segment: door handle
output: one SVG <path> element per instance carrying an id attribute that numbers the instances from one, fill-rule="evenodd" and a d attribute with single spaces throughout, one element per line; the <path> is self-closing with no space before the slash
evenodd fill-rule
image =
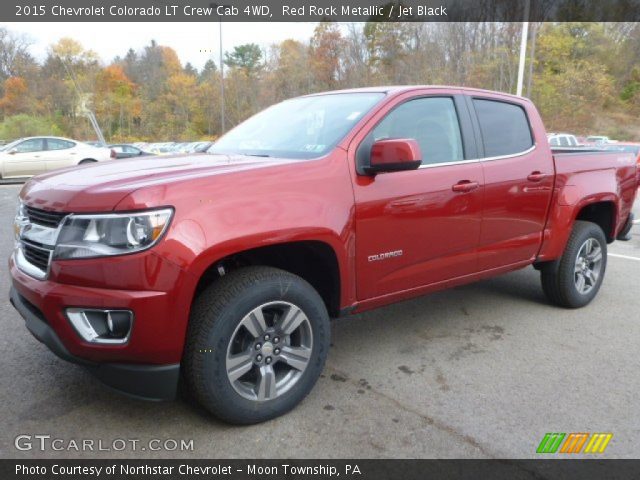
<path id="1" fill-rule="evenodd" d="M 527 179 L 530 181 L 534 182 L 538 182 L 546 178 L 547 176 L 548 175 L 539 171 L 535 171 L 528 175 Z"/>
<path id="2" fill-rule="evenodd" d="M 452 190 L 455 192 L 464 193 L 472 191 L 479 187 L 479 182 L 466 180 L 462 180 L 452 186 Z"/>

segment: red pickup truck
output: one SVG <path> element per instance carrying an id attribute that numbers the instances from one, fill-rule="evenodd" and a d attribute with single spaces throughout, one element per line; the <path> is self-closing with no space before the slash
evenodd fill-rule
<path id="1" fill-rule="evenodd" d="M 319 377 L 329 350 L 330 319 L 533 265 L 541 272 L 542 286 L 551 303 L 570 308 L 586 306 L 601 288 L 607 261 L 607 244 L 627 236 L 639 179 L 634 156 L 623 152 L 551 151 L 540 116 L 529 100 L 504 94 L 463 88 L 411 86 L 338 91 L 292 99 L 266 109 L 223 136 L 207 154 L 115 161 L 51 172 L 31 179 L 21 191 L 15 225 L 17 246 L 9 262 L 12 279 L 11 302 L 26 320 L 27 329 L 61 358 L 85 365 L 109 386 L 140 398 L 169 399 L 176 395 L 179 379 L 202 405 L 225 421 L 245 424 L 268 420 L 291 409 L 307 395 Z"/>

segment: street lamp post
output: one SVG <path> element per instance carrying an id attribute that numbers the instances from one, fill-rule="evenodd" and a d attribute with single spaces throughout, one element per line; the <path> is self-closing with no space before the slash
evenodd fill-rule
<path id="1" fill-rule="evenodd" d="M 517 95 L 520 96 L 522 95 L 526 54 L 527 40 L 528 32 L 530 8 L 530 0 L 524 0 L 525 4 L 524 13 L 524 20 L 523 24 L 521 41 L 520 52 L 519 66 L 518 70 L 517 87 Z"/>
<path id="2" fill-rule="evenodd" d="M 221 133 L 224 133 L 226 129 L 225 120 L 225 98 L 224 75 L 223 50 L 222 35 L 222 15 L 219 15 L 219 45 L 220 43 L 219 52 L 220 78 L 220 88 L 221 102 L 220 106 L 221 124 Z M 223 7 L 226 5 L 222 5 L 215 3 L 211 3 L 209 7 L 216 9 L 216 11 L 218 7 Z"/>
<path id="3" fill-rule="evenodd" d="M 224 76 L 223 49 L 222 38 L 222 18 L 220 18 L 219 25 L 219 36 L 220 50 L 219 54 L 220 68 L 220 80 L 221 102 L 221 128 L 223 134 L 226 130 L 225 123 L 225 99 Z"/>

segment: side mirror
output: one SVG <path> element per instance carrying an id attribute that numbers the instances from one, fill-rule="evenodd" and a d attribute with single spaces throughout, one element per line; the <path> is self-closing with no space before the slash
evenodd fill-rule
<path id="1" fill-rule="evenodd" d="M 13 155 L 17 153 L 18 153 L 18 152 L 17 148 L 13 148 L 7 152 L 9 153 L 7 154 Z"/>
<path id="2" fill-rule="evenodd" d="M 376 141 L 371 148 L 369 165 L 364 169 L 366 174 L 373 175 L 378 173 L 411 170 L 417 169 L 421 164 L 422 161 L 420 147 L 417 141 L 413 139 L 388 139 Z"/>

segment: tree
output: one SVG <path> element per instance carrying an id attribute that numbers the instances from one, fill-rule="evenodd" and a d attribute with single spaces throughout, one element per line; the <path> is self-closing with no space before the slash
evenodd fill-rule
<path id="1" fill-rule="evenodd" d="M 253 43 L 235 46 L 232 53 L 225 52 L 225 58 L 224 62 L 228 67 L 242 70 L 247 76 L 252 77 L 261 69 L 262 52 L 259 46 Z"/>
<path id="2" fill-rule="evenodd" d="M 101 70 L 96 78 L 95 97 L 94 103 L 98 120 L 100 124 L 107 127 L 108 131 L 104 132 L 110 137 L 118 136 L 119 140 L 131 135 L 131 126 L 140 115 L 141 111 L 141 104 L 140 99 L 136 97 L 136 86 L 126 75 L 123 68 L 119 65 L 113 64 Z"/>
<path id="3" fill-rule="evenodd" d="M 0 28 L 0 82 L 4 82 L 8 78 L 13 76 L 20 77 L 25 77 L 37 69 L 37 65 L 35 61 L 28 51 L 29 43 L 23 36 L 16 35 L 5 28 Z"/>
<path id="4" fill-rule="evenodd" d="M 0 110 L 6 115 L 13 115 L 19 113 L 25 113 L 28 109 L 28 105 L 30 98 L 26 81 L 20 77 L 9 77 L 4 83 L 4 96 L 0 100 Z"/>
<path id="5" fill-rule="evenodd" d="M 274 48 L 272 55 L 270 76 L 264 80 L 272 85 L 270 92 L 272 92 L 269 99 L 271 103 L 307 93 L 311 90 L 312 76 L 309 66 L 309 52 L 307 46 L 298 41 L 289 39 L 284 41 Z"/>
<path id="6" fill-rule="evenodd" d="M 61 135 L 61 129 L 55 123 L 51 122 L 44 118 L 39 116 L 32 116 L 25 114 L 19 114 L 14 116 L 8 117 L 0 124 L 0 138 L 7 140 L 11 140 L 28 136 L 51 135 Z"/>
<path id="7" fill-rule="evenodd" d="M 310 44 L 310 48 L 311 66 L 316 85 L 321 89 L 332 89 L 336 87 L 340 80 L 340 73 L 341 59 L 344 55 L 345 43 L 338 25 L 332 22 L 320 22 L 315 29 Z"/>
<path id="8" fill-rule="evenodd" d="M 217 68 L 215 63 L 213 60 L 209 59 L 205 64 L 202 69 L 200 73 L 200 81 L 204 81 L 213 77 L 216 72 L 217 74 Z"/>

